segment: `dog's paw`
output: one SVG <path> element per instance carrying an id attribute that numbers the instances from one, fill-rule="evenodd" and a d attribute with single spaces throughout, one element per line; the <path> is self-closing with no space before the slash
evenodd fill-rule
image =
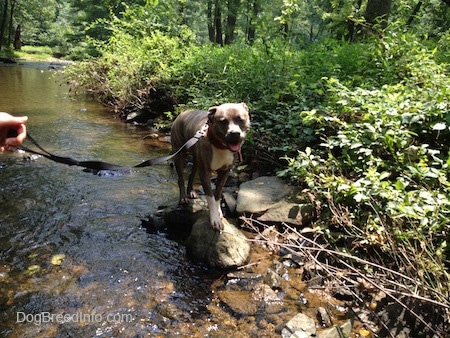
<path id="1" fill-rule="evenodd" d="M 214 212 L 210 213 L 210 222 L 212 229 L 219 231 L 222 231 L 224 227 L 223 225 L 221 212 L 215 211 L 217 212 Z"/>
<path id="2" fill-rule="evenodd" d="M 220 202 L 215 200 L 213 196 L 207 196 L 208 207 L 210 212 L 210 222 L 211 226 L 214 230 L 221 231 L 223 230 L 223 226 L 222 219 L 223 215 L 220 206 Z"/>
<path id="3" fill-rule="evenodd" d="M 185 198 L 180 198 L 179 203 L 179 205 L 188 205 L 193 203 L 192 199 L 187 197 L 183 197 Z"/>
<path id="4" fill-rule="evenodd" d="M 197 193 L 193 190 L 188 193 L 190 199 L 197 199 L 198 197 Z"/>
<path id="5" fill-rule="evenodd" d="M 216 220 L 211 219 L 210 221 L 212 229 L 216 230 L 217 231 L 223 231 L 223 224 L 221 219 L 214 219 Z"/>

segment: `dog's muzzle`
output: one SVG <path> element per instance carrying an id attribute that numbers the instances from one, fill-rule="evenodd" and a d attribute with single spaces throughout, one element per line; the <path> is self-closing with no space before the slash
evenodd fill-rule
<path id="1" fill-rule="evenodd" d="M 227 135 L 226 140 L 226 144 L 229 150 L 233 152 L 238 152 L 240 151 L 243 140 L 243 136 L 241 132 L 239 132 L 235 131 L 237 132 L 232 132 Z"/>

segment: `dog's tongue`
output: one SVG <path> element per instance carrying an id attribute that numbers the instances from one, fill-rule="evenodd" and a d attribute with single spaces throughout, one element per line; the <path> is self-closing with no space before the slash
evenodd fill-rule
<path id="1" fill-rule="evenodd" d="M 229 151 L 230 149 L 233 152 L 239 152 L 241 147 L 241 143 L 239 142 L 240 143 L 228 144 Z"/>

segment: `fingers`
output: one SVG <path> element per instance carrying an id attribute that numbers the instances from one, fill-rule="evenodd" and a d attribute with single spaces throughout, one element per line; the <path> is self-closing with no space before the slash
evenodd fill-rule
<path id="1" fill-rule="evenodd" d="M 18 117 L 13 116 L 7 113 L 0 112 L 0 151 L 9 150 L 13 149 L 21 144 L 25 140 L 26 136 L 26 128 L 25 124 L 28 119 L 26 116 Z M 8 136 L 12 134 L 13 136 Z"/>
<path id="2" fill-rule="evenodd" d="M 19 145 L 25 140 L 26 136 L 26 127 L 24 124 L 20 124 L 16 130 L 17 136 L 13 137 L 10 137 L 6 139 L 5 144 L 9 145 L 13 145 L 17 146 Z"/>
<path id="3" fill-rule="evenodd" d="M 0 127 L 2 127 L 5 125 L 16 125 L 23 124 L 27 122 L 28 118 L 27 116 L 13 116 L 9 114 L 4 112 L 0 112 Z"/>

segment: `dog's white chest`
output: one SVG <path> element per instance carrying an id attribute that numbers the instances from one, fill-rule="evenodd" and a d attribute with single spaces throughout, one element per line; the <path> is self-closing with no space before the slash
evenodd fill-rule
<path id="1" fill-rule="evenodd" d="M 234 153 L 227 149 L 218 149 L 213 146 L 212 157 L 211 166 L 211 170 L 213 170 L 214 171 L 226 166 L 230 167 L 233 165 L 235 158 Z"/>

